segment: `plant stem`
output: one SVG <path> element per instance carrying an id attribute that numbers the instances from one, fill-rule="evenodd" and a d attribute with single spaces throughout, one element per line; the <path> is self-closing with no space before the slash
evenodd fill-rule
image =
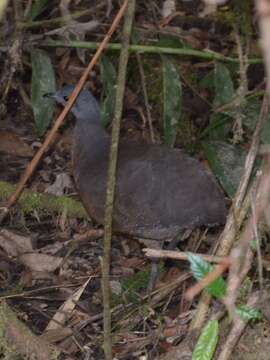
<path id="1" fill-rule="evenodd" d="M 115 189 L 118 148 L 120 127 L 120 123 L 122 115 L 124 93 L 126 78 L 126 74 L 129 52 L 128 48 L 130 40 L 136 0 L 129 0 L 124 24 L 122 46 L 119 60 L 117 86 L 114 117 L 112 125 L 112 134 L 110 154 L 110 158 L 106 196 L 106 202 L 104 226 L 104 246 L 102 264 L 102 279 L 103 301 L 103 308 L 104 318 L 103 322 L 104 326 L 104 348 L 105 358 L 108 360 L 112 359 L 111 323 L 110 292 L 110 259 L 112 230 L 112 224 L 113 206 Z"/>
<path id="2" fill-rule="evenodd" d="M 129 45 L 128 48 L 129 52 L 142 53 L 168 54 L 194 57 L 207 60 L 217 60 L 232 63 L 239 63 L 239 59 L 232 57 L 227 57 L 215 52 L 211 51 L 205 51 L 193 49 L 183 48 L 177 48 L 163 47 L 152 45 Z M 100 44 L 96 42 L 80 41 L 70 41 L 66 42 L 60 41 L 49 40 L 45 42 L 44 41 L 43 46 L 54 47 L 64 47 L 79 48 L 83 48 L 91 50 L 95 50 Z M 117 51 L 121 50 L 122 44 L 118 43 L 111 43 L 107 45 L 106 49 L 110 51 Z M 249 64 L 253 64 L 262 63 L 262 58 L 251 58 L 247 60 Z"/>

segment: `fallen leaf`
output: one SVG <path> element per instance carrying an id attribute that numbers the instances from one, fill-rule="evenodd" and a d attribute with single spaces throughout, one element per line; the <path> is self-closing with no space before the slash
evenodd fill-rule
<path id="1" fill-rule="evenodd" d="M 0 247 L 10 256 L 16 257 L 16 256 L 33 251 L 32 242 L 31 238 L 17 234 L 6 229 L 2 229 L 0 232 Z"/>
<path id="2" fill-rule="evenodd" d="M 165 18 L 173 14 L 176 10 L 175 0 L 166 0 L 163 2 L 162 13 L 162 17 Z"/>
<path id="3" fill-rule="evenodd" d="M 46 328 L 46 331 L 57 330 L 55 329 L 61 328 L 70 317 L 77 303 L 89 282 L 92 278 L 92 275 L 85 283 L 66 300 L 60 307 L 48 324 Z"/>
<path id="4" fill-rule="evenodd" d="M 45 192 L 51 194 L 51 195 L 60 196 L 64 195 L 67 192 L 64 190 L 72 188 L 72 184 L 71 179 L 69 175 L 65 173 L 61 173 L 57 175 L 56 178 L 55 182 L 46 189 Z"/>
<path id="5" fill-rule="evenodd" d="M 24 254 L 19 257 L 19 259 L 22 263 L 33 271 L 42 272 L 54 272 L 61 264 L 63 260 L 61 257 L 52 256 L 44 254 L 36 253 L 27 253 L 29 254 Z"/>

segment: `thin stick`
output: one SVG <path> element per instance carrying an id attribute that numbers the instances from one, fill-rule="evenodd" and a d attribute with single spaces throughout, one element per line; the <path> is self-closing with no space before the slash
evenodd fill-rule
<path id="1" fill-rule="evenodd" d="M 244 331 L 248 323 L 248 322 L 241 319 L 239 319 L 233 326 L 229 334 L 226 339 L 225 343 L 222 344 L 222 348 L 220 353 L 218 356 L 217 360 L 229 360 L 231 357 L 233 350 Z M 247 305 L 252 308 L 256 306 L 256 305 L 259 301 L 261 296 L 260 292 L 256 292 L 251 295 L 248 301 Z"/>
<path id="2" fill-rule="evenodd" d="M 15 191 L 9 199 L 8 199 L 5 210 L 0 217 L 0 224 L 8 213 L 11 206 L 16 202 L 18 198 L 21 194 L 26 183 L 33 173 L 43 155 L 48 148 L 54 138 L 57 131 L 62 124 L 66 116 L 74 103 L 84 84 L 90 72 L 96 63 L 102 52 L 106 46 L 117 27 L 121 19 L 125 12 L 129 0 L 125 0 L 122 6 L 116 16 L 108 32 L 104 38 L 92 59 L 82 75 L 76 87 L 73 91 L 65 107 L 61 113 L 56 120 L 52 128 L 48 133 L 44 142 L 40 148 L 35 155 L 31 162 L 27 167 L 22 176 Z"/>
<path id="3" fill-rule="evenodd" d="M 136 53 L 136 57 L 139 69 L 141 80 L 141 82 L 143 93 L 145 104 L 146 111 L 148 124 L 151 138 L 152 143 L 155 143 L 154 132 L 153 130 L 152 119 L 149 102 L 146 86 L 145 79 L 144 71 L 142 62 L 141 57 L 139 53 Z"/>
<path id="4" fill-rule="evenodd" d="M 251 214 L 253 229 L 254 236 L 256 244 L 257 257 L 258 261 L 258 270 L 259 280 L 260 290 L 264 289 L 263 288 L 263 265 L 262 261 L 261 242 L 261 237 L 258 228 L 258 219 L 256 218 L 255 209 L 255 203 L 256 199 L 255 194 L 253 191 L 251 194 L 251 201 L 250 199 L 251 205 Z"/>
<path id="5" fill-rule="evenodd" d="M 253 238 L 253 217 L 250 217 L 246 224 L 243 232 L 240 238 L 237 246 L 231 252 L 231 265 L 229 274 L 228 279 L 228 287 L 226 296 L 224 301 L 228 309 L 232 315 L 235 315 L 235 305 L 239 289 L 242 281 L 241 270 L 243 263 L 246 263 L 246 259 L 248 259 L 250 250 L 249 247 L 250 242 Z M 259 222 L 269 201 L 270 183 L 270 177 L 269 173 L 270 169 L 270 154 L 265 159 L 264 173 L 261 177 L 257 192 L 256 201 L 254 208 L 254 216 L 257 222 Z M 238 321 L 238 316 L 233 317 Z M 249 270 L 247 267 L 247 271 Z"/>
<path id="6" fill-rule="evenodd" d="M 252 142 L 247 156 L 245 162 L 245 170 L 240 182 L 234 201 L 227 219 L 225 227 L 220 237 L 220 245 L 216 255 L 224 257 L 228 255 L 236 238 L 237 230 L 242 223 L 249 208 L 249 200 L 247 205 L 243 207 L 243 200 L 244 200 L 254 163 L 259 149 L 260 139 L 260 133 L 267 119 L 269 106 L 268 94 L 266 92 L 261 107 L 260 115 L 252 138 Z M 210 294 L 205 293 L 200 301 L 195 315 L 190 327 L 190 330 L 201 327 L 204 321 L 204 318 L 206 314 L 206 302 L 210 303 Z"/>
<path id="7" fill-rule="evenodd" d="M 188 260 L 188 255 L 184 252 L 179 251 L 163 250 L 148 248 L 144 248 L 143 251 L 147 257 L 158 258 L 167 258 L 179 260 Z M 225 258 L 223 257 L 211 255 L 203 254 L 199 254 L 197 253 L 195 254 L 199 256 L 206 261 L 212 262 L 215 263 L 221 263 Z"/>
<path id="8" fill-rule="evenodd" d="M 121 53 L 120 54 L 115 107 L 115 111 L 112 129 L 112 136 L 110 154 L 110 160 L 108 174 L 106 197 L 106 203 L 104 225 L 104 246 L 102 264 L 102 279 L 103 301 L 103 311 L 104 317 L 103 321 L 104 341 L 104 348 L 105 358 L 108 360 L 112 359 L 111 323 L 110 292 L 110 256 L 112 232 L 112 223 L 113 205 L 115 189 L 118 148 L 120 128 L 120 123 L 122 115 L 124 93 L 126 78 L 126 72 L 129 54 L 128 47 L 130 39 L 135 8 L 135 0 L 129 0 L 123 31 L 123 37 Z"/>

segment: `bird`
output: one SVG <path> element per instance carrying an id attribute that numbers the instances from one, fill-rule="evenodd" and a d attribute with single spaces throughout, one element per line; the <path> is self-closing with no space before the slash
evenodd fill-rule
<path id="1" fill-rule="evenodd" d="M 152 144 L 124 139 L 120 139 L 119 143 L 115 194 L 112 224 L 113 232 L 124 234 L 136 238 L 154 240 L 158 242 L 170 241 L 176 237 L 185 230 L 191 230 L 203 226 L 211 227 L 223 224 L 226 218 L 225 196 L 214 177 L 203 164 L 180 149 L 158 144 Z M 104 225 L 105 203 L 111 141 L 110 135 L 102 125 L 99 103 L 89 90 L 83 89 L 79 94 L 71 110 L 76 119 L 76 123 L 74 129 L 72 151 L 72 165 L 75 184 L 83 204 L 90 217 L 100 224 Z M 74 85 L 66 85 L 53 94 L 55 101 L 64 106 L 68 100 L 74 88 Z"/>

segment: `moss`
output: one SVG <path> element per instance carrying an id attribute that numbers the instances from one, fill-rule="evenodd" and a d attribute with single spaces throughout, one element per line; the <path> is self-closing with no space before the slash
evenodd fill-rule
<path id="1" fill-rule="evenodd" d="M 121 282 L 122 293 L 120 295 L 112 294 L 112 300 L 113 306 L 123 303 L 133 303 L 137 304 L 141 303 L 141 297 L 138 295 L 141 290 L 146 290 L 150 280 L 151 270 L 151 264 L 143 270 L 139 271 Z M 161 262 L 158 266 L 159 275 L 164 272 L 163 262 Z"/>
<path id="2" fill-rule="evenodd" d="M 22 212 L 26 215 L 31 214 L 35 211 L 39 214 L 49 214 L 62 213 L 64 209 L 68 216 L 72 217 L 85 218 L 89 218 L 82 204 L 79 202 L 66 196 L 60 196 L 58 197 L 46 194 L 38 193 L 25 190 L 21 196 L 18 200 L 18 203 L 21 208 Z M 7 200 L 11 196 L 15 190 L 15 186 L 10 184 L 6 182 L 0 181 L 0 199 L 2 202 Z"/>
<path id="3" fill-rule="evenodd" d="M 0 350 L 5 359 L 13 360 L 18 359 L 56 360 L 58 357 L 58 353 L 56 349 L 37 336 L 31 333 L 31 332 L 22 322 L 18 320 L 15 314 L 3 299 L 0 303 Z"/>

